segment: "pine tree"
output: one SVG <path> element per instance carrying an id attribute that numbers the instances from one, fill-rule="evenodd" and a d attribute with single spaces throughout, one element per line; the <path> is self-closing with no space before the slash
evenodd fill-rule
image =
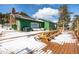
<path id="1" fill-rule="evenodd" d="M 59 16 L 60 14 L 59 20 L 57 24 L 57 28 L 60 29 L 60 28 L 67 29 L 68 29 L 68 25 L 70 21 L 69 11 L 68 13 L 67 5 L 62 5 L 59 9 Z"/>
<path id="2" fill-rule="evenodd" d="M 6 23 L 4 21 L 5 14 L 0 13 L 0 24 L 4 25 L 2 24 Z"/>
<path id="3" fill-rule="evenodd" d="M 72 29 L 75 30 L 79 30 L 79 15 L 75 15 L 75 18 L 73 22 Z"/>

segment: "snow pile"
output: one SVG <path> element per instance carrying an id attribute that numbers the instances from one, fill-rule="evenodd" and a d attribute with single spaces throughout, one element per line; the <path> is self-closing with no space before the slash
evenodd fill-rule
<path id="1" fill-rule="evenodd" d="M 31 50 L 37 49 L 41 49 L 47 45 L 43 43 L 35 40 L 34 37 L 35 36 L 30 36 L 32 37 L 25 37 L 15 38 L 13 41 L 2 43 L 0 47 L 0 51 L 1 55 L 3 52 L 3 54 L 8 53 L 16 53 L 26 48 L 30 49 Z M 10 39 L 9 38 L 9 40 L 10 40 Z"/>
<path id="2" fill-rule="evenodd" d="M 72 34 L 71 34 L 67 32 L 61 32 L 63 33 L 58 36 L 54 38 L 56 39 L 52 39 L 51 42 L 56 42 L 60 44 L 67 43 L 75 43 L 76 39 L 73 39 L 73 38 Z"/>

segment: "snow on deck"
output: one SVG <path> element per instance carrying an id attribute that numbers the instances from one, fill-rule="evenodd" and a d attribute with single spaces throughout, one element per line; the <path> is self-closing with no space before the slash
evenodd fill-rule
<path id="1" fill-rule="evenodd" d="M 27 48 L 31 50 L 37 49 L 41 49 L 46 46 L 44 43 L 37 41 L 34 39 L 34 36 L 30 36 L 32 37 L 27 38 L 29 37 L 24 37 L 16 38 L 12 41 L 6 42 L 1 44 L 0 47 L 0 53 L 4 53 L 2 54 L 7 53 L 16 53 L 23 49 Z"/>
<path id="2" fill-rule="evenodd" d="M 15 38 L 13 41 L 2 43 L 0 47 L 0 53 L 12 53 L 10 52 L 16 53 L 21 50 L 27 48 L 29 48 L 31 50 L 37 49 L 41 49 L 46 45 L 44 43 L 37 41 L 34 39 L 34 36 L 30 36 L 32 37 L 27 38 L 29 37 L 25 37 Z"/>
<path id="3" fill-rule="evenodd" d="M 52 42 L 56 42 L 60 44 L 67 43 L 75 43 L 76 41 L 76 39 L 73 39 L 73 35 L 69 32 L 61 32 L 63 33 L 59 35 L 52 40 L 50 41 Z"/>
<path id="4" fill-rule="evenodd" d="M 5 31 L 2 36 L 0 36 L 0 39 L 1 41 L 0 41 L 0 54 L 9 54 L 9 53 L 26 53 L 26 54 L 32 51 L 35 50 L 35 49 L 38 50 L 38 49 L 41 49 L 44 48 L 46 46 L 46 44 L 42 42 L 39 41 L 36 41 L 34 37 L 35 37 L 35 34 L 37 34 L 43 31 L 32 31 L 32 32 L 16 32 L 16 31 Z M 28 35 L 31 35 L 31 36 L 28 36 Z M 6 39 L 6 40 L 3 40 Z M 34 34 L 34 35 L 33 35 Z"/>

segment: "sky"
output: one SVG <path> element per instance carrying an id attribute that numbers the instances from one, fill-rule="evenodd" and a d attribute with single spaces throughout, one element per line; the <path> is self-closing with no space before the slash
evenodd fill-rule
<path id="1" fill-rule="evenodd" d="M 10 10 L 13 8 L 15 8 L 17 12 L 22 12 L 20 11 L 27 13 L 29 16 L 38 18 L 51 19 L 53 21 L 57 21 L 58 17 L 58 11 L 59 13 L 58 8 L 62 5 L 60 4 L 0 4 L 0 12 L 4 13 L 8 13 L 12 11 Z M 67 7 L 68 5 L 68 10 L 69 12 L 73 12 L 76 14 L 71 15 L 71 18 L 73 18 L 73 15 L 78 14 L 79 14 L 79 4 L 68 4 Z"/>

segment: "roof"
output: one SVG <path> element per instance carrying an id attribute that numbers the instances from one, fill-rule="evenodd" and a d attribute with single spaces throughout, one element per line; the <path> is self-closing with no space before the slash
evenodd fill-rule
<path id="1" fill-rule="evenodd" d="M 34 21 L 39 22 L 45 22 L 43 20 L 32 18 L 27 16 L 23 16 L 18 14 L 15 14 L 15 18 L 20 18 L 21 19 Z"/>
<path id="2" fill-rule="evenodd" d="M 19 19 L 29 20 L 39 22 L 45 22 L 46 21 L 48 22 L 55 23 L 50 20 L 47 20 L 39 18 L 33 18 L 26 14 L 27 15 L 23 15 L 19 12 L 17 12 L 14 14 L 9 13 L 12 15 L 16 18 Z"/>
<path id="3" fill-rule="evenodd" d="M 44 21 L 54 23 L 58 23 L 51 20 L 47 19 L 43 19 L 39 18 L 39 19 Z"/>

